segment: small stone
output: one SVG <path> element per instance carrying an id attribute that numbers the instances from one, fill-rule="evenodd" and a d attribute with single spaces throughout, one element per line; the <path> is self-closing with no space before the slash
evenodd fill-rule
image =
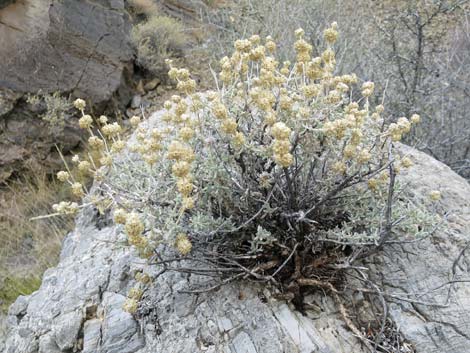
<path id="1" fill-rule="evenodd" d="M 82 323 L 83 319 L 81 313 L 77 311 L 74 311 L 60 316 L 56 319 L 55 326 L 53 330 L 55 338 L 56 343 L 62 351 L 72 349 L 76 342 Z"/>
<path id="2" fill-rule="evenodd" d="M 26 313 L 28 305 L 28 298 L 24 296 L 19 296 L 15 302 L 11 306 L 9 310 L 9 315 L 16 316 L 24 316 Z"/>
<path id="3" fill-rule="evenodd" d="M 54 340 L 50 334 L 46 334 L 46 335 L 41 336 L 39 340 L 39 353 L 61 353 L 61 351 Z"/>
<path id="4" fill-rule="evenodd" d="M 142 102 L 142 97 L 140 95 L 136 95 L 132 98 L 131 107 L 134 108 L 139 108 Z"/>
<path id="5" fill-rule="evenodd" d="M 158 95 L 161 95 L 165 93 L 166 91 L 166 89 L 161 85 L 158 86 L 156 91 Z"/>
<path id="6" fill-rule="evenodd" d="M 151 91 L 155 89 L 159 84 L 160 86 L 161 80 L 157 78 L 156 78 L 146 83 L 144 87 L 146 91 Z"/>
<path id="7" fill-rule="evenodd" d="M 142 80 L 140 80 L 136 87 L 136 92 L 142 95 L 146 93 L 145 92 L 144 85 Z"/>
<path id="8" fill-rule="evenodd" d="M 84 327 L 84 332 L 83 353 L 90 353 L 97 352 L 99 347 L 101 336 L 101 320 L 97 319 L 93 319 L 85 322 Z"/>

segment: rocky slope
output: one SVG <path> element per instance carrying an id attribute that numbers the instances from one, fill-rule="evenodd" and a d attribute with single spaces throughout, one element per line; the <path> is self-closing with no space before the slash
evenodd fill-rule
<path id="1" fill-rule="evenodd" d="M 203 281 L 197 276 L 171 272 L 160 275 L 144 298 L 140 315 L 136 318 L 121 309 L 127 292 L 134 284 L 134 274 L 146 266 L 133 250 L 126 245 L 122 228 L 111 225 L 109 220 L 98 217 L 92 209 L 86 209 L 78 216 L 76 229 L 65 240 L 59 265 L 45 273 L 41 288 L 30 296 L 20 298 L 11 306 L 8 318 L 9 330 L 4 353 L 53 353 L 66 352 L 135 353 L 168 352 L 183 353 L 206 352 L 248 353 L 315 352 L 331 353 L 362 352 L 366 350 L 348 330 L 332 300 L 322 293 L 307 298 L 311 308 L 302 314 L 281 300 L 277 300 L 261 287 L 245 283 L 234 283 L 212 293 L 194 294 L 182 293 L 188 286 Z M 399 178 L 418 195 L 427 195 L 430 190 L 440 189 L 443 196 L 436 209 L 440 213 L 450 212 L 447 225 L 425 240 L 387 247 L 383 254 L 375 256 L 371 277 L 385 288 L 391 316 L 403 342 L 404 352 L 429 353 L 466 353 L 470 342 L 470 248 L 470 185 L 447 167 L 427 155 L 405 146 L 400 146 L 401 152 L 409 155 L 416 164 Z M 161 112 L 150 119 L 155 124 Z M 154 268 L 150 271 L 158 272 L 160 268 Z"/>
<path id="2" fill-rule="evenodd" d="M 58 92 L 64 95 L 77 95 L 103 107 L 114 96 L 118 96 L 117 102 L 127 102 L 130 98 L 125 78 L 132 69 L 133 50 L 129 41 L 130 20 L 125 8 L 124 0 L 93 0 L 87 1 L 65 0 L 36 0 L 8 1 L 2 0 L 0 4 L 0 83 L 0 182 L 4 180 L 24 166 L 26 160 L 41 161 L 45 165 L 55 142 L 61 144 L 65 151 L 78 145 L 80 134 L 73 121 L 67 121 L 64 130 L 57 133 L 45 122 L 37 117 L 41 114 L 26 101 L 27 94 L 48 93 Z"/>

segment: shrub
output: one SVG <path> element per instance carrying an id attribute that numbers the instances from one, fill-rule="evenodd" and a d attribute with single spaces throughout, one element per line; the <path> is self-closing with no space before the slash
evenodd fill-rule
<path id="1" fill-rule="evenodd" d="M 174 245 L 183 256 L 194 250 L 202 251 L 208 240 L 219 244 L 218 249 L 226 253 L 272 254 L 273 258 L 295 247 L 308 250 L 313 244 L 334 241 L 350 244 L 383 244 L 391 234 L 392 226 L 415 236 L 425 235 L 428 228 L 416 225 L 416 217 L 424 224 L 428 224 L 424 213 L 410 212 L 411 202 L 402 191 L 398 199 L 395 175 L 412 164 L 408 157 L 399 158 L 393 151 L 393 145 L 419 121 L 419 117 L 403 118 L 387 126 L 382 119 L 383 106 L 371 107 L 369 100 L 375 90 L 372 81 L 361 84 L 361 98 L 356 102 L 351 99 L 357 79 L 355 75 L 334 76 L 335 54 L 331 47 L 338 35 L 335 24 L 324 33 L 328 46 L 319 57 L 311 57 L 312 47 L 304 39 L 303 30 L 296 30 L 296 62 L 279 64 L 274 57 L 276 45 L 269 36 L 263 45 L 259 36 L 236 41 L 234 54 L 221 60 L 220 80 L 217 84 L 218 90 L 201 95 L 195 93 L 195 81 L 191 79 L 188 70 L 171 67 L 169 77 L 177 81 L 177 87 L 187 98 L 176 95 L 164 104 L 165 109 L 158 127 L 152 128 L 140 123 L 140 117 L 131 117 L 131 124 L 138 127 L 134 138 L 127 142 L 122 138 L 120 125 L 99 118 L 99 132 L 93 132 L 94 119 L 84 113 L 85 103 L 79 99 L 75 104 L 83 113 L 79 126 L 89 130 L 91 146 L 102 152 L 101 162 L 107 169 L 94 168 L 94 161 L 75 161 L 82 172 L 95 174 L 104 196 L 91 202 L 119 207 L 115 214 L 116 221 L 123 224 L 131 242 L 148 258 L 159 244 Z M 67 182 L 80 193 L 85 192 L 67 171 L 58 173 L 59 179 Z M 58 212 L 70 212 L 71 204 L 55 205 Z M 114 158 L 123 150 L 125 157 Z M 72 205 L 73 212 L 79 205 Z"/>
<path id="2" fill-rule="evenodd" d="M 56 92 L 51 94 L 44 94 L 38 93 L 38 95 L 28 95 L 27 99 L 27 103 L 33 106 L 33 109 L 38 109 L 44 112 L 39 116 L 43 121 L 48 123 L 51 128 L 58 132 L 62 131 L 65 125 L 65 121 L 67 112 L 72 108 L 72 102 L 67 98 L 61 96 L 60 92 Z"/>
<path id="3" fill-rule="evenodd" d="M 137 63 L 143 68 L 156 75 L 163 75 L 166 71 L 165 60 L 171 58 L 177 58 L 182 57 L 184 48 L 187 43 L 187 37 L 184 33 L 184 29 L 182 24 L 176 20 L 172 18 L 164 16 L 152 16 L 147 21 L 135 26 L 132 31 L 132 40 L 136 48 L 137 54 Z"/>
<path id="4" fill-rule="evenodd" d="M 147 17 L 147 18 L 158 15 L 159 10 L 157 4 L 152 0 L 130 0 L 128 1 L 132 9 L 132 12 L 136 14 L 137 15 L 143 15 Z"/>
<path id="5" fill-rule="evenodd" d="M 414 240 L 429 235 L 436 222 L 435 217 L 417 206 L 407 191 L 396 182 L 396 174 L 413 164 L 409 158 L 395 154 L 394 145 L 420 120 L 417 114 L 388 125 L 383 121 L 383 105 L 371 106 L 370 99 L 374 93 L 374 84 L 370 82 L 359 83 L 355 74 L 335 76 L 335 53 L 332 46 L 338 35 L 335 23 L 323 33 L 327 46 L 317 57 L 312 57 L 312 47 L 304 38 L 303 30 L 297 29 L 295 45 L 296 59 L 294 63 L 286 61 L 281 64 L 275 60 L 276 43 L 269 37 L 263 41 L 256 35 L 236 42 L 234 55 L 222 58 L 217 89 L 203 94 L 195 93 L 196 85 L 188 70 L 175 68 L 170 60 L 169 77 L 177 82 L 180 93 L 164 103 L 164 110 L 152 124 L 135 116 L 130 121 L 137 131 L 127 142 L 122 138 L 120 126 L 101 118 L 97 122 L 85 112 L 85 103 L 79 99 L 75 104 L 82 113 L 80 125 L 91 133 L 90 144 L 100 151 L 107 167 L 95 168 L 94 161 L 75 161 L 81 169 L 96 176 L 95 192 L 89 194 L 82 206 L 64 202 L 54 207 L 58 213 L 74 213 L 81 207 L 95 203 L 99 209 L 114 207 L 113 219 L 127 235 L 129 243 L 137 249 L 142 257 L 162 266 L 164 270 L 179 270 L 178 261 L 191 260 L 191 266 L 180 271 L 223 278 L 213 288 L 236 279 L 246 278 L 276 284 L 279 289 L 300 295 L 295 286 L 316 286 L 330 291 L 340 304 L 337 287 L 344 272 L 358 260 L 368 256 L 390 242 L 398 242 L 400 234 Z M 139 273 L 138 285 L 129 292 L 125 309 L 135 313 L 149 277 Z M 69 172 L 61 171 L 57 177 L 75 188 L 76 182 Z M 426 202 L 438 200 L 441 195 L 436 190 Z M 345 318 L 349 327 L 360 337 L 360 332 Z"/>

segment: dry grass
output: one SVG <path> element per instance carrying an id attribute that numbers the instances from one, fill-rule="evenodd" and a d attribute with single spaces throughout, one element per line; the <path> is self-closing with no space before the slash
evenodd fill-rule
<path id="1" fill-rule="evenodd" d="M 152 73 L 160 77 L 164 76 L 167 70 L 166 59 L 182 58 L 184 49 L 188 43 L 188 38 L 184 31 L 184 27 L 181 22 L 172 18 L 165 16 L 153 16 L 146 21 L 134 27 L 132 34 L 132 39 L 137 51 L 137 63 L 142 67 Z"/>
<path id="2" fill-rule="evenodd" d="M 41 281 L 42 273 L 48 268 L 56 264 L 59 254 L 62 240 L 66 232 L 72 229 L 74 220 L 59 218 L 49 218 L 36 221 L 29 221 L 32 217 L 50 212 L 52 204 L 64 198 L 66 193 L 64 186 L 52 179 L 44 172 L 32 171 L 29 175 L 10 183 L 2 188 L 0 195 L 0 310 L 6 309 L 11 302 L 15 300 L 17 296 L 31 293 L 39 287 Z"/>
<path id="3" fill-rule="evenodd" d="M 137 15 L 144 15 L 147 17 L 155 16 L 159 14 L 159 9 L 156 3 L 152 0 L 130 0 L 128 1 L 132 9 L 132 12 Z"/>

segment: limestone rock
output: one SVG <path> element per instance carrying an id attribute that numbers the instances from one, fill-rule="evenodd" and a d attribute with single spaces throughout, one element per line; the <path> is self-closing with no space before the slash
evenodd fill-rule
<path id="1" fill-rule="evenodd" d="M 413 242 L 404 247 L 393 247 L 387 252 L 389 256 L 383 256 L 380 272 L 383 284 L 392 292 L 424 304 L 400 302 L 390 306 L 392 316 L 406 338 L 413 343 L 417 353 L 465 352 L 469 351 L 470 334 L 470 187 L 467 181 L 453 172 L 450 168 L 425 154 L 406 146 L 401 146 L 401 153 L 408 155 L 416 165 L 401 176 L 401 182 L 406 183 L 413 192 L 426 198 L 431 190 L 440 190 L 442 198 L 436 208 L 437 212 L 443 214 L 448 212 L 447 218 L 448 226 L 440 229 L 431 237 L 419 242 Z M 432 303 L 440 304 L 440 308 L 429 304 Z"/>
<path id="2" fill-rule="evenodd" d="M 161 84 L 161 80 L 159 78 L 155 78 L 149 81 L 144 85 L 144 89 L 147 91 L 151 91 L 155 89 L 157 86 Z"/>

